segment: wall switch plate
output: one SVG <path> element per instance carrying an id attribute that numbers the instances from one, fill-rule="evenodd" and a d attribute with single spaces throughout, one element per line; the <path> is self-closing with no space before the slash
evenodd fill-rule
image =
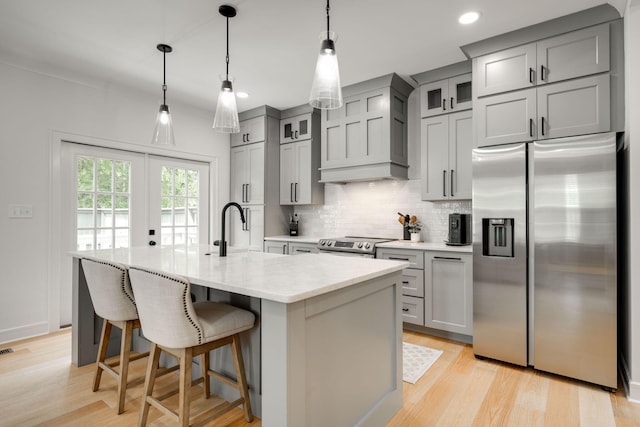
<path id="1" fill-rule="evenodd" d="M 8 218 L 33 218 L 33 205 L 24 205 L 10 204 L 8 210 Z"/>

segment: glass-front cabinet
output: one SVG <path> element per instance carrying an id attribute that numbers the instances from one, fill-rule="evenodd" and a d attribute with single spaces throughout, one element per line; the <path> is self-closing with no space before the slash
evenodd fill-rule
<path id="1" fill-rule="evenodd" d="M 471 73 L 461 75 L 425 84 L 420 86 L 420 92 L 421 114 L 423 118 L 427 117 L 451 112 L 460 111 L 472 108 L 472 82 Z"/>

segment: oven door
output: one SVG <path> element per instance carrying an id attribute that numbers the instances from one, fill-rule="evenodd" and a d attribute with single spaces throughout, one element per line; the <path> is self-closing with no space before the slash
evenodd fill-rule
<path id="1" fill-rule="evenodd" d="M 329 254 L 339 256 L 355 257 L 374 258 L 374 254 L 360 253 L 346 252 L 340 251 L 324 250 L 320 249 L 318 253 L 325 254 Z"/>

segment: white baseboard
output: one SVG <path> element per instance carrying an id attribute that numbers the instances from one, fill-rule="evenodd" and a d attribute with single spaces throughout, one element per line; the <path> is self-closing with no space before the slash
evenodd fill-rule
<path id="1" fill-rule="evenodd" d="M 41 335 L 47 334 L 49 330 L 48 322 L 42 322 L 33 324 L 16 328 L 1 330 L 0 333 L 0 344 L 28 338 Z"/>
<path id="2" fill-rule="evenodd" d="M 620 374 L 627 397 L 628 400 L 635 403 L 640 403 L 640 382 L 631 380 L 630 375 L 629 369 L 623 354 L 621 352 L 619 362 L 620 362 L 619 366 Z"/>

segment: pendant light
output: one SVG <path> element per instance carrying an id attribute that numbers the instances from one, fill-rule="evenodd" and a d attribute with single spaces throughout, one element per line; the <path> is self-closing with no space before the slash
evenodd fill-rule
<path id="1" fill-rule="evenodd" d="M 225 77 L 222 81 L 221 89 L 218 97 L 216 110 L 213 124 L 213 128 L 218 131 L 226 133 L 238 133 L 240 129 L 236 100 L 232 85 L 232 81 L 229 78 L 229 18 L 236 16 L 236 10 L 233 6 L 225 5 L 219 6 L 219 13 L 226 18 L 227 29 L 226 40 L 227 44 L 226 63 L 226 72 Z"/>
<path id="2" fill-rule="evenodd" d="M 166 81 L 166 54 L 172 52 L 172 47 L 165 44 L 158 44 L 157 49 L 163 53 L 163 84 L 162 88 L 163 92 L 163 102 L 160 107 L 156 120 L 152 144 L 161 145 L 167 145 L 174 146 L 175 144 L 173 132 L 172 121 L 168 105 L 166 103 L 166 92 L 167 88 Z"/>
<path id="3" fill-rule="evenodd" d="M 337 37 L 335 33 L 330 31 L 330 18 L 329 14 L 330 10 L 329 0 L 327 0 L 326 12 L 327 14 L 327 29 L 320 34 L 321 46 L 317 61 L 309 102 L 312 107 L 323 109 L 333 109 L 340 108 L 343 103 L 340 81 L 338 61 L 335 49 L 335 44 Z"/>

